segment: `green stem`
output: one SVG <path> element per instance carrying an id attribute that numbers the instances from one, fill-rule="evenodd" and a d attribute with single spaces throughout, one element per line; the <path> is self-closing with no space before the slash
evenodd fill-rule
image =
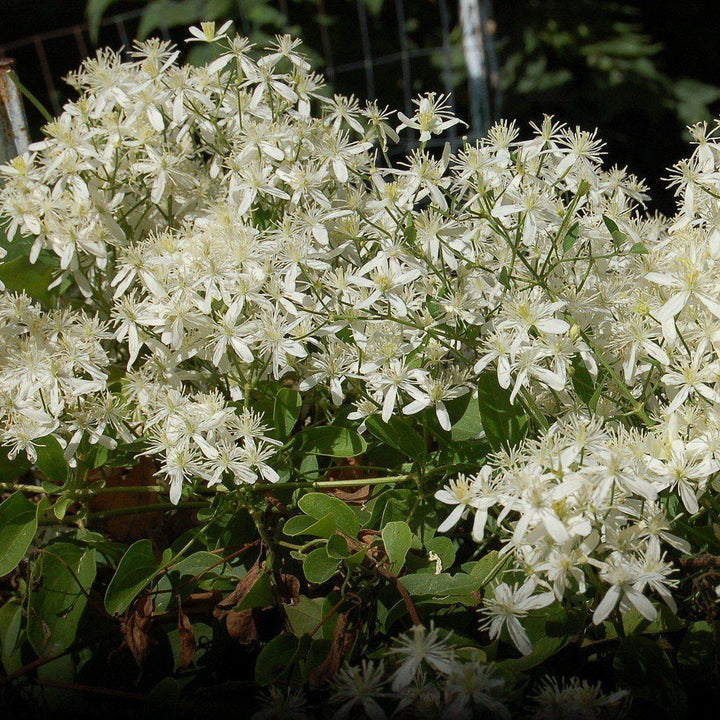
<path id="1" fill-rule="evenodd" d="M 631 402 L 634 414 L 635 413 L 649 426 L 653 424 L 646 413 L 642 403 L 637 400 L 625 383 L 619 376 L 613 367 L 605 358 L 603 353 L 592 341 L 589 335 L 578 326 L 580 335 L 593 352 L 600 363 L 605 369 L 611 377 L 625 397 Z"/>
<path id="2" fill-rule="evenodd" d="M 161 503 L 125 508 L 121 508 L 78 516 L 76 515 L 66 516 L 62 519 L 51 518 L 47 518 L 40 521 L 40 525 L 71 525 L 76 524 L 81 521 L 88 522 L 107 519 L 129 515 L 185 509 L 196 509 L 208 506 L 205 502 L 185 502 L 180 505 L 176 505 L 169 503 Z"/>
<path id="3" fill-rule="evenodd" d="M 206 507 L 207 502 L 193 501 L 176 505 L 169 503 L 158 503 L 126 508 L 119 508 L 100 512 L 65 516 L 63 519 L 49 518 L 43 519 L 40 524 L 45 526 L 56 525 L 72 525 L 134 514 Z M 390 484 L 415 481 L 417 479 L 414 474 L 389 476 L 380 478 L 362 478 L 350 480 L 321 481 L 301 483 L 265 484 L 240 486 L 244 490 L 266 492 L 284 489 L 293 491 L 299 489 L 330 489 L 335 488 Z M 142 493 L 160 493 L 168 489 L 163 486 L 141 486 L 139 487 L 127 487 L 88 489 L 76 491 L 75 495 L 86 497 L 103 494 Z M 39 495 L 52 495 L 40 486 L 8 483 L 0 483 L 0 491 L 18 491 Z M 221 485 L 210 488 L 204 488 L 194 491 L 202 494 L 229 493 L 228 489 Z"/>
<path id="4" fill-rule="evenodd" d="M 336 488 L 357 486 L 391 484 L 399 482 L 409 482 L 417 479 L 414 474 L 388 476 L 380 478 L 361 478 L 348 480 L 319 481 L 303 483 L 286 483 L 281 485 L 269 486 L 253 486 L 267 489 L 276 488 L 309 489 Z"/>

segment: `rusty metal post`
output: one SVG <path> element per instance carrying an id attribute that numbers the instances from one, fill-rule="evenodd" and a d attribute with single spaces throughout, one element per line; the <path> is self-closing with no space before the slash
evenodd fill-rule
<path id="1" fill-rule="evenodd" d="M 29 144 L 29 134 L 21 94 L 16 84 L 12 81 L 10 74 L 14 68 L 14 60 L 7 58 L 0 58 L 0 163 L 5 163 L 16 156 L 26 151 Z"/>

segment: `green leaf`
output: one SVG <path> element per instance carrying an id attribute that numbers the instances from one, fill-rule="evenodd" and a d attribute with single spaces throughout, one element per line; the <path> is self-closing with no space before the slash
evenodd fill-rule
<path id="1" fill-rule="evenodd" d="M 267 685 L 277 681 L 289 672 L 298 650 L 299 640 L 294 634 L 284 633 L 273 638 L 262 650 L 257 659 L 255 670 L 255 678 L 257 683 L 261 685 Z"/>
<path id="2" fill-rule="evenodd" d="M 451 539 L 444 536 L 436 536 L 425 541 L 424 545 L 428 553 L 432 552 L 436 554 L 439 558 L 443 569 L 449 569 L 455 561 L 456 553 L 456 549 Z"/>
<path id="3" fill-rule="evenodd" d="M 272 587 L 272 582 L 269 574 L 265 572 L 261 573 L 237 606 L 233 610 L 238 611 L 256 608 L 268 607 L 274 604 L 275 600 Z"/>
<path id="4" fill-rule="evenodd" d="M 302 405 L 302 398 L 299 392 L 288 388 L 281 388 L 276 395 L 273 412 L 273 421 L 278 432 L 279 438 L 284 440 L 289 437 L 298 419 Z"/>
<path id="5" fill-rule="evenodd" d="M 677 655 L 678 664 L 684 674 L 695 676 L 707 675 L 713 672 L 716 651 L 714 639 L 713 625 L 705 621 L 697 621 L 692 623 L 683 637 L 678 648 Z"/>
<path id="6" fill-rule="evenodd" d="M 677 114 L 683 125 L 692 125 L 701 120 L 711 120 L 712 116 L 709 106 L 716 102 L 720 97 L 720 89 L 715 85 L 711 85 L 694 78 L 679 78 L 673 82 L 673 90 L 677 103 Z"/>
<path id="7" fill-rule="evenodd" d="M 410 513 L 416 497 L 412 492 L 406 489 L 398 488 L 389 488 L 382 491 L 370 501 L 371 516 L 366 526 L 374 528 L 382 527 L 390 521 L 394 520 L 407 519 Z M 392 505 L 397 505 L 401 511 L 398 517 L 390 517 L 393 513 L 393 511 L 388 512 L 388 508 Z"/>
<path id="8" fill-rule="evenodd" d="M 337 523 L 335 515 L 330 512 L 318 520 L 311 516 L 297 516 L 289 518 L 283 527 L 283 531 L 287 536 L 309 535 L 328 538 L 334 535 L 337 529 Z"/>
<path id="9" fill-rule="evenodd" d="M 166 29 L 178 26 L 187 26 L 206 19 L 200 5 L 193 2 L 175 2 L 171 0 L 157 0 L 145 6 L 136 34 L 139 40 L 144 40 L 157 29 Z"/>
<path id="10" fill-rule="evenodd" d="M 155 558 L 151 541 L 143 538 L 130 546 L 123 556 L 105 594 L 105 607 L 109 614 L 118 614 L 124 612 L 141 591 L 148 585 L 155 576 L 159 568 L 159 564 Z"/>
<path id="11" fill-rule="evenodd" d="M 382 530 L 382 538 L 389 559 L 392 564 L 392 573 L 397 574 L 401 570 L 404 564 L 406 556 L 412 544 L 413 534 L 406 522 L 403 521 L 389 522 Z"/>
<path id="12" fill-rule="evenodd" d="M 500 578 L 504 568 L 510 564 L 510 556 L 501 557 L 497 551 L 493 550 L 488 553 L 479 560 L 475 562 L 463 564 L 462 569 L 480 580 L 480 587 L 484 587 L 495 580 Z"/>
<path id="13" fill-rule="evenodd" d="M 20 640 L 22 627 L 23 613 L 23 603 L 13 598 L 4 603 L 0 608 L 0 661 L 6 674 L 9 675 L 22 667 L 21 646 Z"/>
<path id="14" fill-rule="evenodd" d="M 562 244 L 563 252 L 565 254 L 574 246 L 578 239 L 579 235 L 580 223 L 577 221 L 573 223 L 565 234 Z"/>
<path id="15" fill-rule="evenodd" d="M 453 576 L 447 573 L 433 575 L 426 573 L 416 573 L 402 576 L 399 580 L 412 596 L 431 596 L 436 597 L 465 596 L 479 589 L 481 584 L 481 579 L 461 572 Z"/>
<path id="16" fill-rule="evenodd" d="M 98 443 L 94 447 L 89 456 L 87 461 L 90 469 L 102 468 L 108 465 L 110 454 L 110 449 Z"/>
<path id="17" fill-rule="evenodd" d="M 198 551 L 182 559 L 178 562 L 174 564 L 168 574 L 176 577 L 191 576 L 195 576 L 205 572 L 210 568 L 213 568 L 213 573 L 220 574 L 223 568 L 223 564 L 217 564 L 223 559 L 216 555 L 206 551 Z"/>
<path id="18" fill-rule="evenodd" d="M 507 267 L 503 266 L 497 276 L 498 280 L 502 286 L 509 290 L 510 287 L 510 277 L 508 272 Z"/>
<path id="19" fill-rule="evenodd" d="M 330 558 L 325 547 L 321 547 L 313 550 L 306 556 L 303 562 L 303 571 L 307 580 L 312 583 L 321 584 L 330 579 L 336 573 L 339 562 L 336 558 Z"/>
<path id="20" fill-rule="evenodd" d="M 500 387 L 495 371 L 481 373 L 478 382 L 478 405 L 485 434 L 490 445 L 493 450 L 498 450 L 504 447 L 512 447 L 522 441 L 527 431 L 527 419 L 519 404 L 514 405 L 510 403 L 511 390 Z"/>
<path id="21" fill-rule="evenodd" d="M 46 265 L 40 260 L 34 264 L 30 263 L 26 256 L 22 255 L 9 261 L 0 263 L 0 279 L 4 284 L 7 290 L 17 292 L 24 292 L 32 298 L 39 301 L 47 306 L 51 306 L 53 302 L 52 293 L 48 290 L 48 286 L 52 281 L 52 268 Z"/>
<path id="22" fill-rule="evenodd" d="M 381 11 L 383 6 L 384 0 L 363 0 L 368 9 L 371 15 L 375 16 L 379 15 Z"/>
<path id="23" fill-rule="evenodd" d="M 0 448 L 0 481 L 7 483 L 15 481 L 19 477 L 31 468 L 31 464 L 24 455 L 17 455 L 14 459 L 10 460 L 6 448 Z"/>
<path id="24" fill-rule="evenodd" d="M 165 677 L 152 688 L 148 694 L 144 709 L 144 713 L 140 716 L 144 720 L 148 720 L 152 718 L 165 717 L 171 720 L 178 717 L 176 710 L 180 697 L 181 689 L 180 685 L 176 679 L 172 677 Z"/>
<path id="25" fill-rule="evenodd" d="M 360 524 L 356 514 L 351 508 L 338 498 L 318 492 L 305 494 L 298 502 L 299 508 L 306 514 L 319 520 L 330 514 L 334 515 L 338 530 L 353 537 L 359 532 Z"/>
<path id="26" fill-rule="evenodd" d="M 641 242 L 636 243 L 630 248 L 629 253 L 636 254 L 648 254 L 649 251 L 647 249 Z"/>
<path id="27" fill-rule="evenodd" d="M 105 464 L 110 467 L 133 467 L 138 463 L 137 456 L 146 449 L 147 443 L 143 440 L 137 440 L 127 444 L 121 443 L 110 453 L 108 459 Z"/>
<path id="28" fill-rule="evenodd" d="M 105 13 L 111 5 L 115 4 L 119 0 L 88 0 L 85 11 L 88 24 L 88 28 L 90 33 L 91 42 L 96 45 L 98 41 L 99 31 L 103 17 Z"/>
<path id="29" fill-rule="evenodd" d="M 329 539 L 327 545 L 327 552 L 329 557 L 337 559 L 344 559 L 348 557 L 352 554 L 348 548 L 347 541 L 342 535 L 334 534 Z"/>
<path id="30" fill-rule="evenodd" d="M 451 430 L 451 440 L 455 443 L 476 439 L 482 435 L 483 428 L 480 411 L 476 398 L 465 395 L 461 400 L 466 400 L 467 404 L 462 414 L 457 421 L 453 423 Z"/>
<path id="31" fill-rule="evenodd" d="M 332 648 L 333 644 L 329 637 L 321 638 L 313 638 L 309 647 L 308 647 L 304 662 L 306 672 L 311 670 L 321 665 L 327 658 Z M 325 623 L 318 632 L 319 635 L 322 632 L 325 625 L 332 624 L 331 620 L 329 623 Z"/>
<path id="32" fill-rule="evenodd" d="M 67 510 L 75 501 L 74 497 L 67 495 L 62 495 L 53 506 L 53 513 L 57 519 L 61 520 L 65 517 Z"/>
<path id="33" fill-rule="evenodd" d="M 604 215 L 602 217 L 606 227 L 610 233 L 614 245 L 617 249 L 627 240 L 627 236 L 624 232 L 620 231 L 618 226 L 615 221 Z"/>
<path id="34" fill-rule="evenodd" d="M 356 432 L 347 428 L 336 426 L 309 428 L 298 434 L 298 452 L 333 457 L 353 457 L 364 453 L 367 449 L 367 442 Z"/>
<path id="35" fill-rule="evenodd" d="M 613 664 L 616 682 L 621 687 L 629 688 L 634 696 L 653 704 L 667 720 L 685 717 L 687 703 L 682 685 L 669 659 L 658 643 L 648 637 L 640 636 L 631 636 L 622 640 L 616 653 Z"/>
<path id="36" fill-rule="evenodd" d="M 414 500 L 408 500 L 396 498 L 391 498 L 384 506 L 384 510 L 379 525 L 383 527 L 392 522 L 400 521 L 409 517 L 415 502 Z"/>
<path id="37" fill-rule="evenodd" d="M 32 570 L 28 607 L 28 638 L 34 650 L 42 657 L 52 656 L 64 651 L 74 642 L 79 622 L 87 602 L 87 598 L 96 574 L 96 562 L 94 549 L 57 541 L 43 549 Z"/>
<path id="38" fill-rule="evenodd" d="M 515 673 L 525 672 L 542 664 L 562 649 L 569 641 L 572 633 L 582 631 L 583 627 L 582 613 L 572 616 L 568 615 L 559 603 L 555 602 L 549 606 L 523 619 L 523 625 L 532 644 L 532 652 L 528 655 L 503 661 L 501 665 L 504 669 L 508 669 Z M 509 633 L 505 639 L 511 644 Z"/>
<path id="39" fill-rule="evenodd" d="M 650 635 L 655 634 L 676 632 L 685 628 L 687 624 L 665 605 L 661 605 L 658 609 L 658 614 L 655 620 L 649 621 L 645 618 L 633 607 L 622 613 L 622 628 L 625 636 L 640 634 Z M 606 638 L 618 638 L 618 627 L 612 621 L 607 621 L 603 623 Z"/>
<path id="40" fill-rule="evenodd" d="M 166 572 L 160 575 L 156 586 L 155 607 L 157 612 L 166 612 L 175 598 L 176 592 L 188 593 L 197 587 L 204 587 L 204 589 L 213 589 L 212 584 L 217 580 L 224 577 L 230 585 L 237 583 L 237 577 L 227 564 L 223 563 L 217 564 L 222 560 L 218 556 L 205 551 L 200 551 L 192 554 L 176 563 Z M 189 583 L 187 578 L 195 578 L 194 582 Z"/>
<path id="41" fill-rule="evenodd" d="M 286 605 L 285 610 L 293 633 L 298 637 L 311 633 L 320 626 L 313 637 L 330 639 L 332 638 L 334 622 L 329 619 L 320 625 L 326 615 L 330 612 L 332 604 L 327 597 L 320 597 L 311 599 L 306 597 L 301 597 L 298 603 L 294 605 Z"/>
<path id="42" fill-rule="evenodd" d="M 366 428 L 374 436 L 413 460 L 422 459 L 425 455 L 425 445 L 422 437 L 417 433 L 409 422 L 399 417 L 393 415 L 387 424 L 378 416 L 369 416 L 365 422 Z"/>
<path id="43" fill-rule="evenodd" d="M 299 474 L 303 477 L 308 477 L 313 480 L 317 479 L 319 472 L 319 468 L 318 457 L 314 455 L 305 455 L 302 459 L 298 468 Z"/>
<path id="44" fill-rule="evenodd" d="M 573 372 L 571 376 L 573 387 L 579 398 L 587 405 L 590 410 L 595 411 L 599 397 L 598 386 L 586 366 L 582 358 L 579 354 L 575 354 L 572 359 L 572 364 Z M 599 383 L 600 388 L 603 383 Z"/>
<path id="45" fill-rule="evenodd" d="M 22 493 L 18 491 L 5 500 L 0 506 L 0 578 L 15 569 L 26 553 L 34 537 L 38 526 L 37 513 L 38 507 L 29 501 Z"/>
<path id="46" fill-rule="evenodd" d="M 591 186 L 588 180 L 582 179 L 579 184 L 578 189 L 575 195 L 575 198 L 580 198 L 586 195 L 590 192 Z"/>
<path id="47" fill-rule="evenodd" d="M 64 455 L 64 451 L 57 439 L 50 435 L 43 438 L 36 443 L 37 449 L 37 458 L 36 465 L 41 472 L 51 481 L 60 486 L 64 485 L 70 476 L 71 471 L 67 461 Z"/>

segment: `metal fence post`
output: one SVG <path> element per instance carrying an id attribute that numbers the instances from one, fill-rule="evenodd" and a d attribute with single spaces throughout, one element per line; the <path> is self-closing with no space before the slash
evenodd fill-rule
<path id="1" fill-rule="evenodd" d="M 29 144 L 29 134 L 21 94 L 16 84 L 12 81 L 10 74 L 14 68 L 14 60 L 7 58 L 0 58 L 0 162 L 4 163 L 26 151 Z"/>
<path id="2" fill-rule="evenodd" d="M 459 4 L 462 35 L 463 52 L 468 73 L 468 78 L 470 102 L 470 137 L 480 137 L 489 126 L 491 118 L 485 39 L 482 24 L 482 16 L 479 0 L 460 0 Z"/>

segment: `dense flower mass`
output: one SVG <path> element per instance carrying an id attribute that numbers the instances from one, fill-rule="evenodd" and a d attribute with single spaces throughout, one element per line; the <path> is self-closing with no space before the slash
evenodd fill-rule
<path id="1" fill-rule="evenodd" d="M 70 78 L 79 95 L 45 130 L 46 138 L 1 169 L 0 211 L 12 246 L 25 243 L 28 258 L 54 267 L 53 285 L 63 293 L 52 311 L 9 291 L 0 298 L 0 410 L 2 444 L 35 460 L 35 441 L 53 435 L 72 464 L 82 442 L 109 447 L 142 439 L 142 451 L 156 461 L 174 504 L 199 487 L 282 481 L 281 447 L 254 401 L 260 388 L 285 384 L 324 400 L 315 421 L 341 420 L 362 433 L 373 415 L 385 422 L 423 417 L 440 432 L 452 432 L 459 398 L 477 403 L 478 383 L 489 384 L 524 418 L 516 438 L 486 437 L 493 451 L 461 475 L 441 478 L 434 488 L 445 533 L 469 517 L 475 543 L 498 539 L 507 577 L 487 590 L 480 621 L 492 638 L 507 636 L 523 654 L 533 650 L 523 624 L 528 615 L 555 602 L 584 602 L 595 624 L 632 609 L 651 622 L 663 603 L 673 610 L 674 567 L 667 555 L 688 552 L 691 546 L 672 530 L 675 519 L 701 513 L 720 470 L 720 147 L 715 130 L 694 127 L 695 150 L 673 173 L 680 209 L 672 221 L 645 212 L 645 186 L 622 169 L 603 167 L 601 143 L 593 134 L 545 119 L 524 139 L 512 122 L 497 123 L 482 140 L 435 155 L 425 142 L 455 123 L 442 97 L 421 97 L 411 118 L 339 95 L 328 96 L 290 38 L 280 38 L 259 59 L 247 41 L 205 25 L 192 39 L 218 43 L 217 59 L 202 67 L 178 66 L 172 45 L 154 39 L 136 46 L 131 62 L 104 50 Z M 480 664 L 457 665 L 433 635 L 420 648 L 409 639 L 395 651 L 402 664 L 390 682 L 372 662 L 342 671 L 334 694 L 343 717 L 358 704 L 371 717 L 383 717 L 376 701 L 388 681 L 406 704 L 445 703 L 463 717 L 479 704 L 503 718 L 502 682 Z M 550 717 L 553 703 L 601 696 L 596 686 L 546 684 L 538 694 L 536 717 Z M 384 150 L 406 132 L 418 135 L 417 148 L 393 165 Z M 426 689 L 422 668 L 445 676 L 443 688 Z"/>

